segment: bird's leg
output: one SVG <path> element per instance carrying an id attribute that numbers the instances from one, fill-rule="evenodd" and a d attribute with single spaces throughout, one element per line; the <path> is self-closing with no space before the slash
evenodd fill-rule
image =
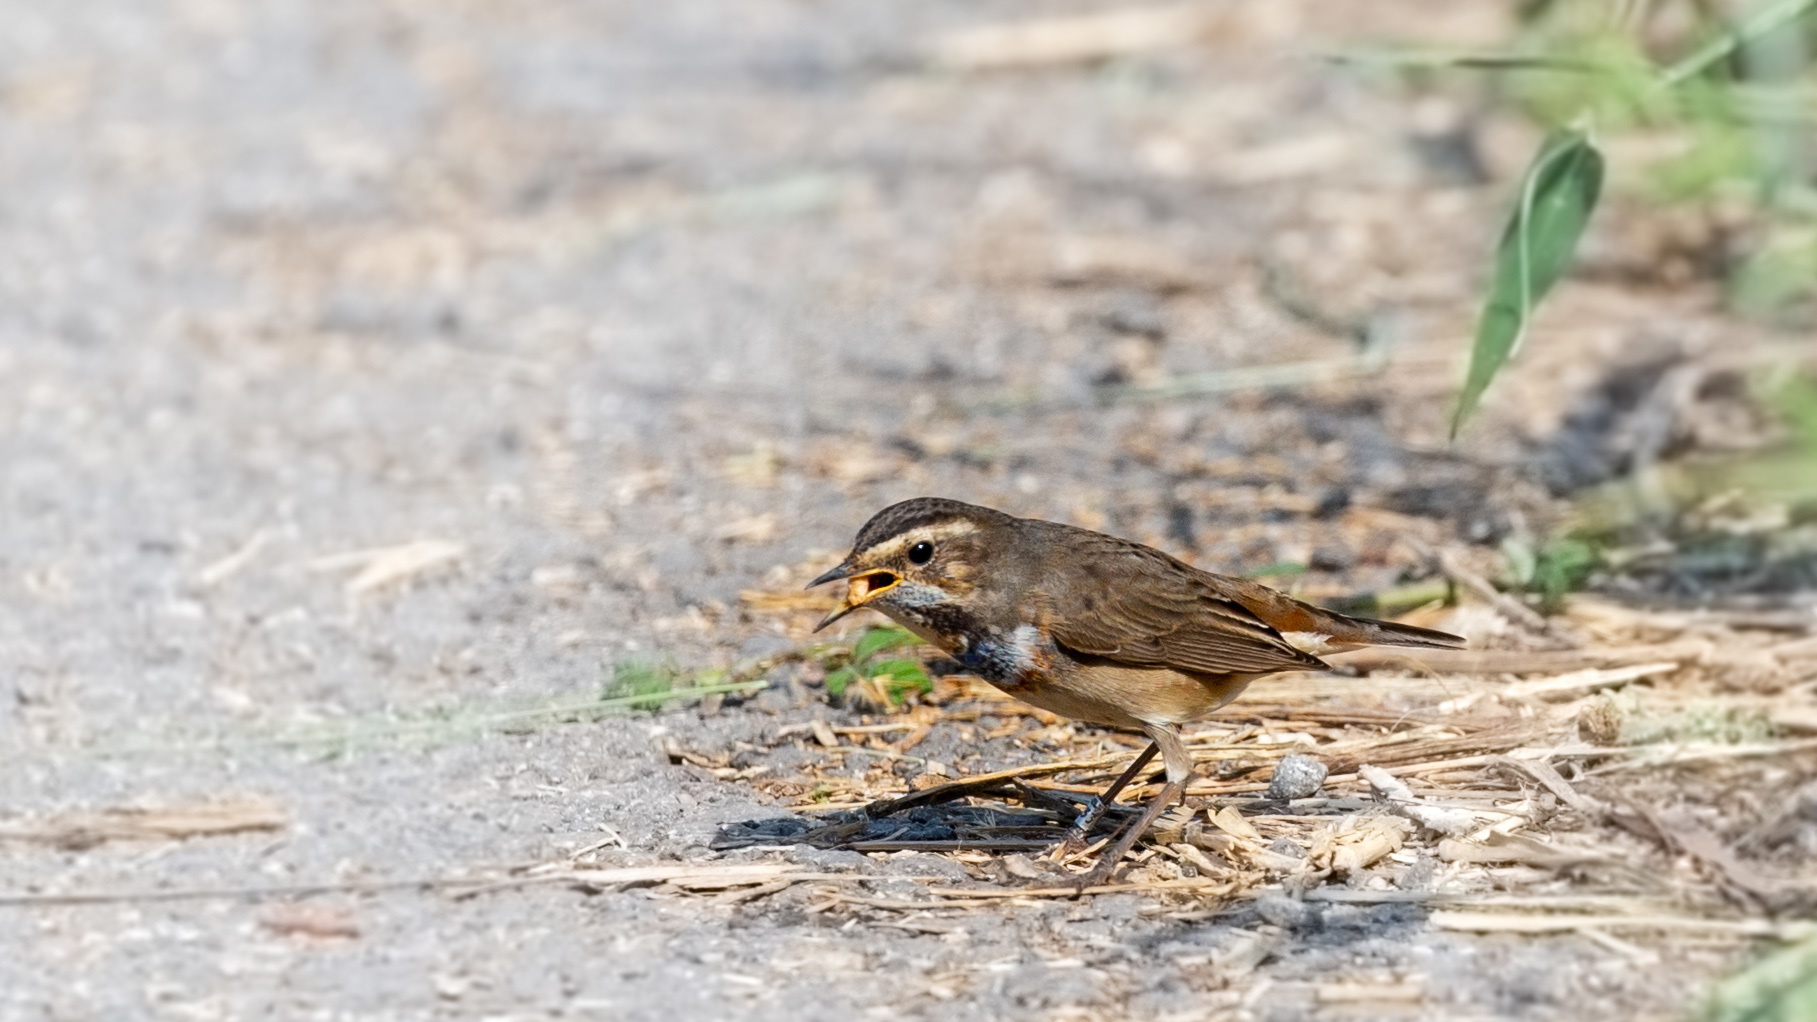
<path id="1" fill-rule="evenodd" d="M 1094 867 L 1075 881 L 1079 892 L 1102 883 L 1107 880 L 1123 858 L 1156 820 L 1175 802 L 1183 799 L 1187 782 L 1193 771 L 1193 762 L 1180 737 L 1178 726 L 1170 723 L 1150 723 L 1143 728 L 1153 741 L 1153 748 L 1159 750 L 1165 764 L 1168 782 L 1136 821 L 1125 830 L 1115 844 L 1101 855 Z"/>
<path id="2" fill-rule="evenodd" d="M 1185 792 L 1185 781 L 1170 781 L 1150 803 L 1135 822 L 1125 828 L 1116 844 L 1102 854 L 1093 868 L 1073 881 L 1080 892 L 1105 883 L 1125 856 L 1148 829 L 1173 803 L 1182 799 Z"/>
<path id="3" fill-rule="evenodd" d="M 1086 798 L 1085 809 L 1078 815 L 1060 843 L 1063 852 L 1069 854 L 1084 848 L 1089 833 L 1123 789 L 1134 780 L 1159 751 L 1159 744 L 1152 742 L 1113 783 L 1102 795 Z"/>

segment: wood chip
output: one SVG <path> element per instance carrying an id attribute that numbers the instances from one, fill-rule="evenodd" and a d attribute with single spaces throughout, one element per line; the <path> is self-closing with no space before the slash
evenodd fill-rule
<path id="1" fill-rule="evenodd" d="M 1773 743 L 1739 743 L 1735 744 L 1701 743 L 1672 746 L 1655 745 L 1632 747 L 1630 751 L 1635 754 L 1629 759 L 1597 768 L 1597 773 L 1654 769 L 1666 766 L 1714 760 L 1766 757 L 1779 757 L 1817 750 L 1817 738 Z"/>
<path id="2" fill-rule="evenodd" d="M 1234 806 L 1227 805 L 1211 816 L 1211 822 L 1219 829 L 1234 837 L 1259 844 L 1264 840 L 1259 831 L 1243 817 Z"/>
<path id="3" fill-rule="evenodd" d="M 1468 810 L 1433 805 L 1415 797 L 1407 784 L 1386 771 L 1366 763 L 1358 768 L 1357 774 L 1376 791 L 1378 798 L 1398 814 L 1436 833 L 1453 836 L 1469 832 L 1477 826 L 1477 815 Z"/>
<path id="4" fill-rule="evenodd" d="M 0 823 L 0 839 L 46 843 L 68 848 L 86 848 L 112 840 L 171 840 L 281 829 L 289 822 L 283 807 L 271 800 L 253 797 L 226 801 L 196 803 L 152 808 L 126 807 L 90 812 L 72 812 L 32 821 Z"/>
<path id="5" fill-rule="evenodd" d="M 1751 937 L 1764 937 L 1791 940 L 1814 931 L 1809 923 L 1784 923 L 1762 918 L 1734 919 L 1716 919 L 1667 915 L 1628 915 L 1524 914 L 1455 910 L 1434 910 L 1428 918 L 1431 924 L 1443 929 L 1477 932 L 1538 933 L 1570 932 L 1588 927 L 1603 930 L 1701 931 Z"/>
<path id="6" fill-rule="evenodd" d="M 295 902 L 273 905 L 259 914 L 258 921 L 262 927 L 282 936 L 303 938 L 316 941 L 356 939 L 361 932 L 356 919 L 350 910 L 342 906 Z"/>
<path id="7" fill-rule="evenodd" d="M 785 890 L 797 882 L 796 878 L 784 877 L 772 882 L 742 889 L 728 890 L 713 899 L 714 903 L 728 906 L 741 904 L 760 899 Z"/>
<path id="8" fill-rule="evenodd" d="M 1189 44 L 1207 32 L 1220 16 L 1215 7 L 1196 3 L 1149 7 L 1136 7 L 1086 14 L 1035 19 L 976 27 L 938 36 L 929 47 L 930 60 L 948 68 L 973 71 L 1039 67 L 1093 62 Z"/>
<path id="9" fill-rule="evenodd" d="M 1775 728 L 1786 731 L 1795 731 L 1811 733 L 1817 733 L 1817 706 L 1775 706 L 1769 712 L 1771 722 Z"/>
<path id="10" fill-rule="evenodd" d="M 1109 884 L 1080 890 L 1072 886 L 1010 889 L 990 888 L 955 888 L 929 887 L 927 892 L 940 898 L 991 901 L 1020 898 L 1072 898 L 1084 894 L 1100 894 L 1134 892 L 1185 892 L 1216 896 L 1222 896 L 1236 889 L 1237 885 L 1228 880 L 1200 877 L 1138 883 Z"/>
<path id="11" fill-rule="evenodd" d="M 1548 761 L 1541 759 L 1518 759 L 1506 756 L 1493 757 L 1494 764 L 1509 767 L 1532 777 L 1573 809 L 1592 817 L 1599 816 L 1604 810 L 1602 804 L 1579 794 Z"/>
<path id="12" fill-rule="evenodd" d="M 1698 663 L 1710 655 L 1714 647 L 1710 640 L 1696 639 L 1665 644 L 1596 648 L 1563 651 L 1435 650 L 1383 647 L 1337 653 L 1326 657 L 1328 662 L 1368 670 L 1383 669 L 1418 670 L 1440 675 L 1555 674 L 1589 668 L 1665 662 Z"/>
<path id="13" fill-rule="evenodd" d="M 268 533 L 262 529 L 256 531 L 236 550 L 206 566 L 198 573 L 196 583 L 199 588 L 207 589 L 218 585 L 239 573 L 252 563 L 265 546 L 269 538 Z"/>
<path id="14" fill-rule="evenodd" d="M 1555 871 L 1587 865 L 1628 868 L 1623 861 L 1586 849 L 1578 849 L 1548 844 L 1523 836 L 1491 834 L 1484 842 L 1477 842 L 1448 839 L 1439 842 L 1437 853 L 1441 861 L 1473 863 L 1517 863 Z"/>
<path id="15" fill-rule="evenodd" d="M 970 924 L 963 920 L 922 916 L 914 918 L 898 920 L 886 920 L 878 925 L 923 933 L 942 935 L 965 932 Z"/>
<path id="16" fill-rule="evenodd" d="M 602 868 L 575 867 L 562 864 L 545 872 L 525 876 L 460 892 L 459 899 L 510 888 L 545 883 L 568 883 L 590 890 L 608 890 L 627 886 L 660 884 L 681 891 L 716 891 L 739 887 L 808 880 L 853 882 L 871 878 L 858 874 L 834 874 L 804 871 L 789 863 L 767 862 L 738 863 L 709 862 Z"/>
<path id="17" fill-rule="evenodd" d="M 764 614 L 804 613 L 825 614 L 838 605 L 839 598 L 824 591 L 809 592 L 795 591 L 774 592 L 759 590 L 744 590 L 739 593 L 739 601 L 751 611 Z"/>
<path id="18" fill-rule="evenodd" d="M 396 585 L 458 560 L 467 554 L 465 544 L 446 540 L 424 539 L 389 547 L 368 549 L 321 557 L 309 562 L 308 568 L 317 571 L 334 571 L 358 568 L 358 573 L 344 586 L 349 593 L 357 595 Z"/>
<path id="19" fill-rule="evenodd" d="M 1590 668 L 1544 679 L 1537 679 L 1510 685 L 1500 690 L 1499 695 L 1505 698 L 1547 697 L 1569 695 L 1622 685 L 1632 681 L 1673 672 L 1680 668 L 1678 661 L 1660 661 L 1651 663 L 1615 668 Z"/>
<path id="20" fill-rule="evenodd" d="M 1336 824 L 1316 832 L 1306 862 L 1314 868 L 1327 868 L 1341 875 L 1369 867 L 1402 847 L 1412 826 L 1402 818 L 1385 816 L 1343 817 Z"/>
<path id="21" fill-rule="evenodd" d="M 1115 287 L 1120 286 L 1146 288 L 1162 293 L 1175 293 L 1206 285 L 1206 278 L 1199 263 L 1186 254 L 1144 239 L 1117 237 L 1073 237 L 1048 247 L 1052 260 L 1047 276 L 1055 283 L 1067 286 Z"/>
<path id="22" fill-rule="evenodd" d="M 1202 876 L 1227 873 L 1229 866 L 1215 862 L 1206 851 L 1193 844 L 1181 842 L 1173 845 L 1173 849 L 1183 862 L 1191 864 Z"/>
<path id="23" fill-rule="evenodd" d="M 720 527 L 712 533 L 713 538 L 724 542 L 760 545 L 770 542 L 778 535 L 780 528 L 777 518 L 772 512 L 735 520 Z"/>
<path id="24" fill-rule="evenodd" d="M 1413 980 L 1389 983 L 1324 983 L 1317 985 L 1314 998 L 1321 1003 L 1348 1003 L 1374 1001 L 1421 1001 L 1425 995 L 1424 984 Z"/>

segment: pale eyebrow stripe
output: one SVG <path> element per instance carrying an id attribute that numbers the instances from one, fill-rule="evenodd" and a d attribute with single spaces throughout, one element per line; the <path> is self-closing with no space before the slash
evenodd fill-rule
<path id="1" fill-rule="evenodd" d="M 915 542 L 948 539 L 976 533 L 979 529 L 978 524 L 967 521 L 956 521 L 935 526 L 921 527 L 901 534 L 871 548 L 870 552 L 877 556 L 885 556 Z"/>

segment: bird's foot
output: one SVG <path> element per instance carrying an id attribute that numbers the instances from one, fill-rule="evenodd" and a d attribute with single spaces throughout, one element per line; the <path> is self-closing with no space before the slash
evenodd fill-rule
<path id="1" fill-rule="evenodd" d="M 1074 897 L 1082 895 L 1089 889 L 1105 885 L 1111 880 L 1116 867 L 1120 864 L 1121 856 L 1115 858 L 1103 857 L 1089 870 L 1074 877 L 1071 882 L 1075 892 Z"/>
<path id="2" fill-rule="evenodd" d="M 1074 881 L 1077 894 L 1082 894 L 1088 889 L 1102 885 L 1109 880 L 1116 868 L 1165 809 L 1184 796 L 1185 781 L 1170 781 L 1148 805 L 1138 819 L 1124 827 L 1116 841 L 1102 854 L 1093 868 Z"/>

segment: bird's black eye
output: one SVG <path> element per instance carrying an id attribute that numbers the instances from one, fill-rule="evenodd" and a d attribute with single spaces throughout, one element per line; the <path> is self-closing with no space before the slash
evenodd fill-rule
<path id="1" fill-rule="evenodd" d="M 922 541 L 913 545 L 908 552 L 908 560 L 917 565 L 925 565 L 931 560 L 934 551 L 933 544 L 928 541 Z"/>

